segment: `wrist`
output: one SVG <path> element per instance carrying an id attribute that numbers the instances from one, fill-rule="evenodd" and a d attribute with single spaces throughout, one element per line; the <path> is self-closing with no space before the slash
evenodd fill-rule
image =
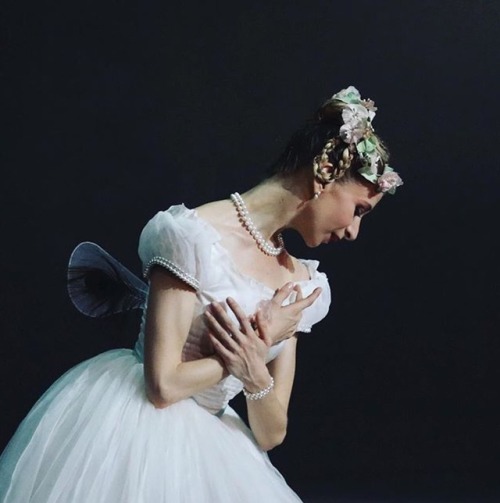
<path id="1" fill-rule="evenodd" d="M 274 383 L 274 379 L 271 375 L 270 378 L 270 383 L 264 388 L 263 388 L 258 391 L 254 392 L 251 393 L 244 388 L 243 393 L 246 399 L 249 400 L 255 401 L 256 400 L 260 400 L 268 395 L 274 387 L 275 381 Z"/>
<path id="2" fill-rule="evenodd" d="M 266 366 L 263 370 L 250 378 L 243 381 L 244 386 L 244 390 L 245 390 L 249 393 L 256 393 L 268 387 L 272 379 L 272 378 Z"/>
<path id="3" fill-rule="evenodd" d="M 218 355 L 215 354 L 213 355 L 206 357 L 215 361 L 219 364 L 221 368 L 222 374 L 221 378 L 223 379 L 229 375 L 229 372 L 222 358 Z"/>

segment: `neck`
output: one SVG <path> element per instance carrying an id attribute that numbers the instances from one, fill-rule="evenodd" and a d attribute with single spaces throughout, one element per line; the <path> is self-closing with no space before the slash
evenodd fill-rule
<path id="1" fill-rule="evenodd" d="M 292 226 L 291 223 L 300 211 L 303 205 L 311 196 L 303 193 L 303 189 L 298 188 L 308 186 L 304 183 L 290 178 L 274 177 L 265 180 L 251 189 L 241 194 L 245 202 L 251 217 L 255 225 L 267 240 L 281 231 Z"/>

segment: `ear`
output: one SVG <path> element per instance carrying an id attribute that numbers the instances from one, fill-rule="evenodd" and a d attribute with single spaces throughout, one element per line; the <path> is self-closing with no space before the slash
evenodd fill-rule
<path id="1" fill-rule="evenodd" d="M 338 176 L 335 176 L 337 170 L 334 169 L 333 164 L 329 160 L 328 155 L 325 151 L 313 158 L 313 175 L 316 180 L 324 186 L 324 185 L 333 181 Z"/>
<path id="2" fill-rule="evenodd" d="M 316 192 L 320 192 L 324 189 L 327 184 L 323 181 L 320 180 L 316 177 L 314 177 L 313 182 L 313 191 Z"/>

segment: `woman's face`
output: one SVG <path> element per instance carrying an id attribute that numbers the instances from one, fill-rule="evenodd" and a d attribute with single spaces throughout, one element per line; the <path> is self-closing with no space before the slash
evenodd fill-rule
<path id="1" fill-rule="evenodd" d="M 309 200 L 297 220 L 295 227 L 301 234 L 307 246 L 314 247 L 343 239 L 352 240 L 356 239 L 360 229 L 360 224 L 363 216 L 373 209 L 383 197 L 382 193 L 376 191 L 375 186 L 368 182 L 350 181 L 342 184 L 336 183 L 327 184 L 317 199 Z"/>

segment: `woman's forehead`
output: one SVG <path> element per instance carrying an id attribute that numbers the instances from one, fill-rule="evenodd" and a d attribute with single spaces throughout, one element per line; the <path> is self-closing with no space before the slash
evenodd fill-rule
<path id="1" fill-rule="evenodd" d="M 343 191 L 355 197 L 362 198 L 370 202 L 373 206 L 379 202 L 383 198 L 383 193 L 379 192 L 374 184 L 367 182 L 359 182 L 354 180 L 343 183 L 340 183 L 336 185 L 335 189 Z"/>

